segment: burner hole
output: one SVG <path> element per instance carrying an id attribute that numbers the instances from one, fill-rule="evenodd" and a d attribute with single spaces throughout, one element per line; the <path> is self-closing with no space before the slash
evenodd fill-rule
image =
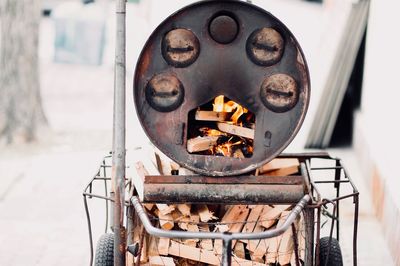
<path id="1" fill-rule="evenodd" d="M 162 53 L 164 58 L 169 65 L 179 68 L 187 67 L 194 63 L 197 59 L 199 55 L 200 51 L 200 44 L 198 39 L 192 31 L 185 29 L 175 29 L 167 33 L 162 42 Z"/>
<path id="2" fill-rule="evenodd" d="M 221 44 L 228 44 L 232 42 L 236 39 L 237 36 L 239 31 L 239 27 L 237 21 L 229 15 L 223 14 L 221 14 L 212 19 L 212 20 L 209 26 L 209 32 L 212 39 Z"/>

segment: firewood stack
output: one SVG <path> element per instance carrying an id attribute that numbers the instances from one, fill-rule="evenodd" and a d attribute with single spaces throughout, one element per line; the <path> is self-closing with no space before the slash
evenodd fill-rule
<path id="1" fill-rule="evenodd" d="M 237 205 L 227 206 L 198 204 L 194 205 L 186 204 L 169 205 L 163 204 L 148 204 L 144 206 L 148 211 L 149 217 L 162 228 L 166 230 L 176 230 L 197 232 L 202 231 L 242 233 L 256 233 L 275 228 L 283 223 L 291 209 L 290 205 Z M 201 239 L 176 239 L 158 238 L 147 235 L 138 225 L 136 232 L 136 240 L 142 242 L 140 261 L 141 265 L 219 265 L 222 257 L 222 240 Z M 275 238 L 258 240 L 248 240 L 232 241 L 232 265 L 296 265 L 294 250 L 295 246 L 291 227 L 285 233 Z M 295 223 L 297 238 L 299 258 L 304 262 L 304 253 L 305 245 L 303 220 L 299 219 Z"/>
<path id="2" fill-rule="evenodd" d="M 145 208 L 154 224 L 165 230 L 176 230 L 197 232 L 201 231 L 205 232 L 258 233 L 278 227 L 285 221 L 293 206 L 287 205 L 231 205 L 179 204 L 172 205 L 162 204 L 145 204 Z M 141 256 L 134 258 L 129 255 L 128 260 L 128 265 L 136 265 L 140 259 L 140 265 L 220 265 L 222 257 L 222 240 L 178 239 L 158 238 L 148 235 L 139 221 L 134 231 L 134 241 L 141 243 Z M 295 244 L 291 227 L 285 233 L 275 238 L 259 240 L 248 240 L 232 241 L 232 265 L 296 265 Z M 289 175 L 298 173 L 299 161 L 290 159 L 276 159 L 257 170 L 255 174 L 277 175 Z M 304 261 L 305 246 L 304 221 L 302 217 L 295 222 L 298 255 L 300 260 Z M 173 163 L 166 162 L 163 157 L 158 157 L 156 164 L 159 172 L 163 173 L 177 170 L 178 166 Z"/>

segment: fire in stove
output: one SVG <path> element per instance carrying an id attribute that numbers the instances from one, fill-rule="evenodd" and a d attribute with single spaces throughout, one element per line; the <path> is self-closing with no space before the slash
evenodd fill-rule
<path id="1" fill-rule="evenodd" d="M 236 159 L 249 158 L 253 155 L 253 147 L 255 127 L 255 115 L 246 108 L 222 95 L 220 95 L 210 102 L 189 113 L 188 135 L 187 148 L 188 152 L 192 154 L 220 156 L 238 158 Z"/>

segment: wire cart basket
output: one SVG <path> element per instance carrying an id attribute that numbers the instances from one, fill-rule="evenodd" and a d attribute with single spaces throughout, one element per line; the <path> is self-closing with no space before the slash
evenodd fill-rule
<path id="1" fill-rule="evenodd" d="M 243 239 L 268 239 L 282 234 L 290 227 L 293 231 L 295 247 L 294 251 L 297 265 L 321 265 L 321 240 L 328 248 L 328 254 L 322 255 L 329 257 L 329 253 L 334 251 L 329 250 L 330 242 L 340 240 L 340 203 L 347 199 L 352 199 L 354 207 L 353 217 L 354 221 L 353 228 L 353 265 L 357 265 L 357 235 L 359 200 L 359 193 L 339 158 L 331 158 L 327 153 L 310 153 L 308 154 L 290 154 L 282 155 L 278 158 L 298 158 L 301 162 L 301 172 L 310 188 L 305 195 L 298 203 L 294 203 L 291 211 L 281 227 L 259 233 L 253 233 L 249 234 L 237 233 L 228 234 L 211 232 L 189 232 L 164 230 L 159 228 L 158 218 L 148 213 L 135 193 L 131 178 L 125 181 L 126 195 L 130 195 L 125 201 L 125 207 L 127 215 L 125 220 L 128 239 L 140 239 L 137 242 L 127 241 L 128 251 L 132 252 L 136 257 L 140 255 L 142 241 L 145 230 L 148 234 L 158 237 L 174 239 L 220 239 L 223 243 L 223 250 L 220 259 L 221 265 L 242 265 L 236 262 L 237 258 L 231 256 L 232 252 L 232 241 Z M 94 251 L 92 229 L 88 200 L 94 198 L 104 200 L 105 204 L 105 234 L 113 230 L 109 225 L 109 208 L 115 202 L 110 194 L 111 180 L 111 155 L 105 157 L 100 166 L 99 170 L 86 187 L 83 194 L 89 230 L 90 247 L 91 255 L 90 265 L 93 265 Z M 305 239 L 305 250 L 298 250 L 298 241 L 300 237 Z M 334 197 L 326 198 L 321 190 L 329 189 Z M 304 225 L 296 227 L 294 223 L 301 215 Z M 134 228 L 142 225 L 144 231 L 136 232 Z M 300 252 L 304 252 L 304 261 L 299 260 Z M 207 224 L 220 227 L 221 223 L 216 222 Z M 250 223 L 255 221 L 238 221 L 238 223 Z M 94 187 L 102 193 L 93 191 Z M 138 235 L 134 236 L 135 231 Z M 325 225 L 326 229 L 322 231 Z"/>

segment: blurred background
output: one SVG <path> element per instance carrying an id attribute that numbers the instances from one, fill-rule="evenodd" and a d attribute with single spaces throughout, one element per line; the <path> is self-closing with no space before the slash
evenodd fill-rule
<path id="1" fill-rule="evenodd" d="M 0 265 L 89 265 L 89 246 L 86 220 L 82 200 L 82 191 L 85 185 L 96 172 L 101 158 L 111 150 L 112 140 L 113 90 L 115 29 L 114 0 L 0 0 Z M 400 89 L 397 79 L 400 57 L 400 38 L 394 29 L 400 22 L 397 12 L 400 8 L 399 0 L 331 0 L 317 1 L 295 0 L 253 0 L 254 4 L 266 9 L 285 23 L 297 38 L 304 51 L 311 72 L 312 92 L 310 107 L 302 129 L 287 151 L 296 152 L 324 149 L 343 159 L 361 192 L 359 257 L 360 265 L 400 265 L 400 192 L 400 179 L 397 167 L 400 148 L 400 127 L 398 122 Z M 176 10 L 195 1 L 191 0 L 127 0 L 127 149 L 148 145 L 149 141 L 143 132 L 136 116 L 133 100 L 133 75 L 137 58 L 147 38 L 159 23 Z M 94 211 L 93 225 L 102 227 L 102 212 Z M 351 243 L 344 244 L 346 262 L 350 265 Z M 351 228 L 351 216 L 343 222 Z M 95 228 L 95 239 L 103 230 Z M 343 228 L 342 234 L 349 233 Z"/>

